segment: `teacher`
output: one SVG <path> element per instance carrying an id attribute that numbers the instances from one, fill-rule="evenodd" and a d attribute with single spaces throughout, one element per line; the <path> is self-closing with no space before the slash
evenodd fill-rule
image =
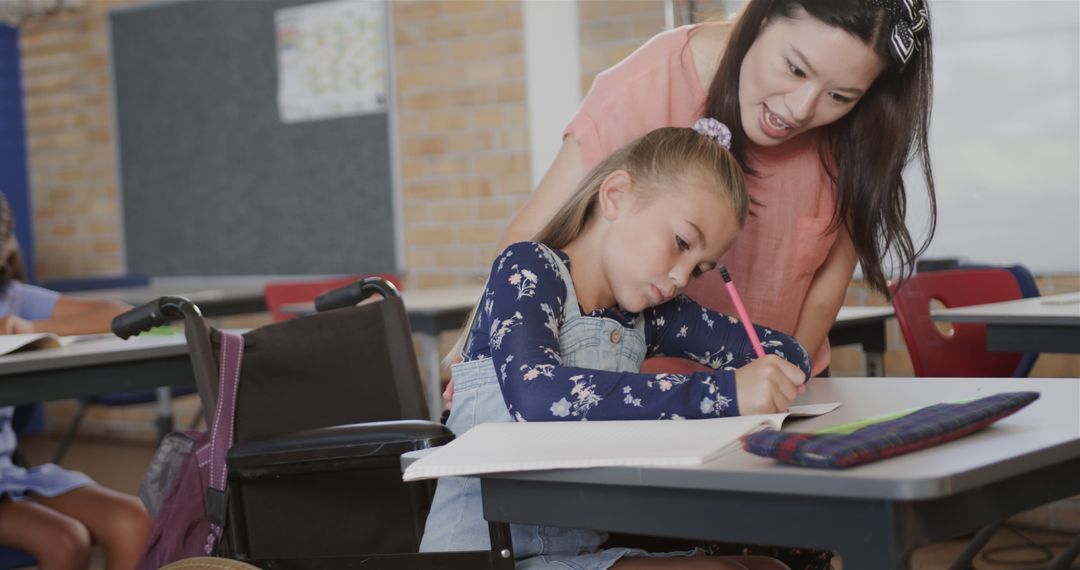
<path id="1" fill-rule="evenodd" d="M 666 126 L 690 127 L 700 116 L 714 117 L 732 128 L 732 150 L 746 171 L 753 210 L 734 246 L 721 259 L 737 284 L 754 322 L 794 335 L 814 357 L 814 371 L 819 374 L 829 363 L 828 333 L 843 302 L 857 261 L 869 287 L 884 294 L 887 289 L 886 261 L 892 258 L 901 275 L 907 275 L 932 235 L 937 216 L 927 140 L 932 88 L 932 58 L 928 13 L 922 0 L 750 0 L 736 22 L 709 22 L 681 27 L 655 36 L 620 63 L 598 75 L 576 114 L 565 128 L 562 148 L 535 192 L 510 223 L 498 248 L 533 237 L 570 195 L 585 173 L 616 149 L 654 129 Z M 929 233 L 921 247 L 916 247 L 905 224 L 906 194 L 902 170 L 917 156 L 930 201 Z M 727 314 L 734 314 L 718 271 L 709 271 L 686 289 L 697 302 Z M 671 361 L 650 368 L 673 373 L 688 369 L 685 360 L 678 371 Z"/>

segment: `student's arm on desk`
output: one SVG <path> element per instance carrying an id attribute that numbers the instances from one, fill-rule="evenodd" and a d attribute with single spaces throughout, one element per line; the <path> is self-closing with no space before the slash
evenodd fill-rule
<path id="1" fill-rule="evenodd" d="M 46 332 L 62 335 L 73 335 L 106 332 L 110 329 L 111 322 L 114 317 L 130 309 L 128 305 L 114 301 L 81 299 L 62 296 L 57 300 L 51 319 L 30 321 L 13 315 L 0 317 L 0 332 L 7 334 Z"/>
<path id="2" fill-rule="evenodd" d="M 690 359 L 714 370 L 721 368 L 734 368 L 738 408 L 741 415 L 779 412 L 787 409 L 791 402 L 806 389 L 804 384 L 811 374 L 810 358 L 803 347 L 790 335 L 753 324 L 766 354 L 761 358 L 757 357 L 753 346 L 741 323 L 732 318 L 702 306 L 684 295 L 679 295 L 673 301 L 644 310 L 646 343 L 649 349 L 646 357 L 671 355 Z"/>
<path id="3" fill-rule="evenodd" d="M 842 305 L 858 259 L 852 242 L 846 228 L 840 227 L 837 237 L 824 263 L 818 270 L 812 280 L 801 310 L 800 316 L 793 335 L 805 348 L 811 356 L 815 356 L 826 338 Z"/>

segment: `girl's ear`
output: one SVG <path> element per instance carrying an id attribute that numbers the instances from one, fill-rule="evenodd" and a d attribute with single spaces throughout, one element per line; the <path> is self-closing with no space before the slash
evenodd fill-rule
<path id="1" fill-rule="evenodd" d="M 598 193 L 598 199 L 601 215 L 608 220 L 613 220 L 617 217 L 619 212 L 627 210 L 632 202 L 633 194 L 632 179 L 629 173 L 624 170 L 615 170 L 602 181 Z"/>

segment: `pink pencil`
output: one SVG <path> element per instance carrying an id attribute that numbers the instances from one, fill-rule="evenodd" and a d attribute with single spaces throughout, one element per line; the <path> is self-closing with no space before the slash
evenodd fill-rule
<path id="1" fill-rule="evenodd" d="M 719 266 L 719 270 L 725 283 L 726 287 L 736 309 L 737 313 L 752 344 L 756 355 L 760 358 L 765 356 L 765 352 L 744 305 L 725 266 Z"/>

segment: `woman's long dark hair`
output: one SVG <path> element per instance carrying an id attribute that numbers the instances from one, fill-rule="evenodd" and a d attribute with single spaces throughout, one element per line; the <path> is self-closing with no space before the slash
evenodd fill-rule
<path id="1" fill-rule="evenodd" d="M 870 46 L 889 64 L 852 111 L 834 123 L 821 127 L 821 163 L 837 188 L 837 206 L 830 231 L 844 224 L 852 239 L 866 282 L 874 289 L 888 296 L 884 262 L 889 255 L 897 260 L 900 280 L 912 274 L 916 257 L 926 249 L 936 228 L 936 200 L 927 140 L 932 91 L 932 46 L 929 26 L 917 34 L 920 44 L 903 70 L 893 59 L 887 46 L 894 21 L 891 12 L 867 0 L 750 0 L 735 26 L 717 72 L 710 86 L 704 113 L 727 124 L 732 132 L 732 152 L 751 176 L 756 174 L 748 160 L 748 140 L 742 125 L 738 96 L 739 74 L 743 59 L 763 28 L 777 18 L 796 18 L 802 11 L 826 24 L 845 30 Z M 920 160 L 930 205 L 929 231 L 924 241 L 917 249 L 905 223 L 907 200 L 902 171 L 915 156 Z"/>

